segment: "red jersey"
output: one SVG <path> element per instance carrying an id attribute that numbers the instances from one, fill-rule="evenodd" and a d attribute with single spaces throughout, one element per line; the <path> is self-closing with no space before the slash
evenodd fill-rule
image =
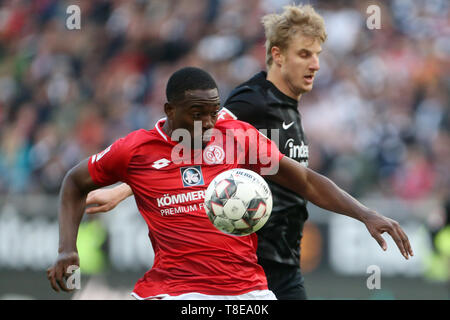
<path id="1" fill-rule="evenodd" d="M 118 140 L 102 152 L 89 158 L 89 171 L 94 182 L 102 187 L 121 181 L 127 183 L 133 191 L 138 209 L 148 225 L 149 235 L 155 255 L 153 267 L 135 284 L 134 293 L 143 299 L 161 294 L 178 295 L 185 293 L 194 292 L 211 295 L 236 295 L 255 290 L 267 289 L 267 283 L 263 269 L 257 262 L 256 250 L 258 237 L 254 234 L 241 237 L 228 235 L 216 229 L 209 220 L 204 210 L 204 199 L 205 191 L 212 179 L 222 172 L 231 169 L 241 167 L 259 172 L 264 166 L 259 159 L 251 165 L 244 163 L 243 158 L 248 160 L 250 147 L 256 144 L 247 136 L 243 136 L 244 131 L 252 133 L 265 143 L 266 148 L 257 143 L 258 153 L 271 157 L 275 161 L 279 161 L 283 156 L 272 143 L 249 124 L 236 120 L 223 120 L 217 122 L 215 128 L 223 137 L 222 146 L 216 145 L 216 139 L 212 139 L 203 150 L 199 150 L 203 155 L 200 163 L 194 161 L 191 153 L 191 163 L 175 163 L 171 152 L 178 143 L 164 133 L 162 127 L 165 120 L 161 119 L 152 130 L 137 130 Z M 226 161 L 224 149 L 228 149 L 232 144 L 234 161 Z M 232 139 L 225 137 L 230 130 L 243 129 L 234 131 Z"/>

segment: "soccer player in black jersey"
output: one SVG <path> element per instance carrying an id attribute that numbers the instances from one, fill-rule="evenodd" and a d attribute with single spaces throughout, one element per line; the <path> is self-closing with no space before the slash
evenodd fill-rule
<path id="1" fill-rule="evenodd" d="M 321 46 L 327 38 L 323 19 L 310 5 L 286 6 L 283 13 L 265 15 L 262 20 L 266 36 L 266 58 L 267 72 L 263 71 L 255 75 L 251 79 L 235 88 L 230 94 L 224 105 L 225 117 L 232 117 L 250 123 L 259 130 L 264 129 L 269 133 L 271 129 L 279 129 L 279 148 L 282 153 L 303 165 L 308 166 L 308 144 L 302 127 L 298 104 L 302 94 L 312 90 L 314 78 L 319 69 L 319 55 L 322 50 Z M 263 228 L 258 231 L 258 261 L 265 270 L 269 289 L 275 293 L 277 299 L 284 300 L 292 299 L 302 300 L 307 298 L 304 286 L 304 281 L 300 268 L 300 244 L 304 224 L 308 216 L 306 199 L 266 178 L 271 188 L 274 202 L 270 219 Z M 88 195 L 87 203 L 98 205 L 87 209 L 88 213 L 109 211 L 130 194 L 128 185 L 121 185 L 109 191 L 98 190 Z M 374 233 L 368 228 L 372 236 L 377 240 L 381 247 L 385 250 L 385 243 L 379 234 Z M 392 235 L 388 228 L 382 231 Z M 403 231 L 399 231 L 404 237 Z"/>
<path id="2" fill-rule="evenodd" d="M 308 144 L 302 127 L 301 116 L 298 110 L 298 103 L 302 94 L 312 90 L 314 77 L 319 69 L 319 55 L 321 51 L 321 44 L 327 39 L 323 19 L 312 9 L 312 6 L 299 6 L 287 6 L 282 14 L 270 14 L 263 17 L 262 21 L 265 28 L 266 40 L 266 58 L 267 72 L 262 71 L 232 91 L 223 106 L 238 118 L 237 119 L 248 122 L 258 129 L 279 129 L 279 150 L 287 156 L 306 166 L 308 165 Z M 306 299 L 303 277 L 300 268 L 300 245 L 304 224 L 308 216 L 305 199 L 273 182 L 267 180 L 273 194 L 274 204 L 271 217 L 264 227 L 258 231 L 258 258 L 266 273 L 269 286 L 278 299 Z"/>

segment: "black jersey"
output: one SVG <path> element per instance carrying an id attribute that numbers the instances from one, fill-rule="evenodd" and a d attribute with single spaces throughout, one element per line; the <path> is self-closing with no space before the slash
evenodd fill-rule
<path id="1" fill-rule="evenodd" d="M 278 129 L 279 135 L 278 147 L 282 153 L 306 166 L 308 162 L 308 144 L 301 123 L 301 116 L 298 110 L 298 101 L 287 96 L 277 89 L 270 81 L 266 80 L 267 73 L 263 71 L 253 77 L 233 90 L 223 106 L 229 110 L 240 120 L 250 123 L 259 130 L 264 130 L 264 134 L 268 133 L 270 139 L 271 129 Z M 300 253 L 300 242 L 302 235 L 304 223 L 308 217 L 306 206 L 306 200 L 289 190 L 277 184 L 267 180 L 273 194 L 273 207 L 271 216 L 265 226 L 258 231 L 258 257 L 268 260 L 291 265 L 299 265 Z"/>

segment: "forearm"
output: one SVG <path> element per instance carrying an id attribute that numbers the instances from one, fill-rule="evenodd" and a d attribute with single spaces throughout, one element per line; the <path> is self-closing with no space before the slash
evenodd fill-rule
<path id="1" fill-rule="evenodd" d="M 64 179 L 60 194 L 58 215 L 59 217 L 59 252 L 66 251 L 76 251 L 76 242 L 78 230 L 84 211 L 85 205 L 86 193 L 81 191 L 75 180 L 68 174 Z"/>
<path id="2" fill-rule="evenodd" d="M 59 252 L 68 251 L 76 251 L 76 240 L 79 226 L 84 213 L 86 198 L 87 195 L 90 191 L 99 187 L 93 181 L 90 175 L 88 168 L 87 160 L 85 160 L 70 170 L 66 175 L 63 181 L 60 193 L 58 210 L 59 228 Z"/>
<path id="3" fill-rule="evenodd" d="M 366 219 L 367 215 L 374 214 L 374 212 L 362 204 L 345 191 L 340 188 L 331 180 L 311 170 L 307 170 L 307 187 L 302 192 L 304 197 L 314 204 L 324 209 L 345 215 L 356 219 L 362 222 Z"/>
<path id="4" fill-rule="evenodd" d="M 339 187 L 329 179 L 317 173 L 310 169 L 304 167 L 294 160 L 285 157 L 281 160 L 279 170 L 277 174 L 268 178 L 277 183 L 295 192 L 312 203 L 324 209 L 348 216 L 356 219 L 362 222 L 370 215 L 374 212 L 366 207 Z"/>
<path id="5" fill-rule="evenodd" d="M 128 184 L 124 183 L 123 183 L 118 186 L 113 188 L 115 196 L 119 201 L 117 202 L 120 202 L 124 200 L 128 197 L 134 194 L 131 188 Z"/>

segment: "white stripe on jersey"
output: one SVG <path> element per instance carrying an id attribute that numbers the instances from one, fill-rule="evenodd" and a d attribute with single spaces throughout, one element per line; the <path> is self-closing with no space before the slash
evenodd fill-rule
<path id="1" fill-rule="evenodd" d="M 218 120 L 223 119 L 231 119 L 229 118 L 236 120 L 238 119 L 231 111 L 224 107 L 221 107 L 223 108 L 219 111 Z"/>
<path id="2" fill-rule="evenodd" d="M 159 127 L 159 123 L 162 121 L 166 120 L 167 118 L 165 117 L 157 121 L 156 126 L 155 124 L 155 128 L 160 135 L 167 141 L 168 141 L 168 136 L 163 132 L 162 131 Z"/>

